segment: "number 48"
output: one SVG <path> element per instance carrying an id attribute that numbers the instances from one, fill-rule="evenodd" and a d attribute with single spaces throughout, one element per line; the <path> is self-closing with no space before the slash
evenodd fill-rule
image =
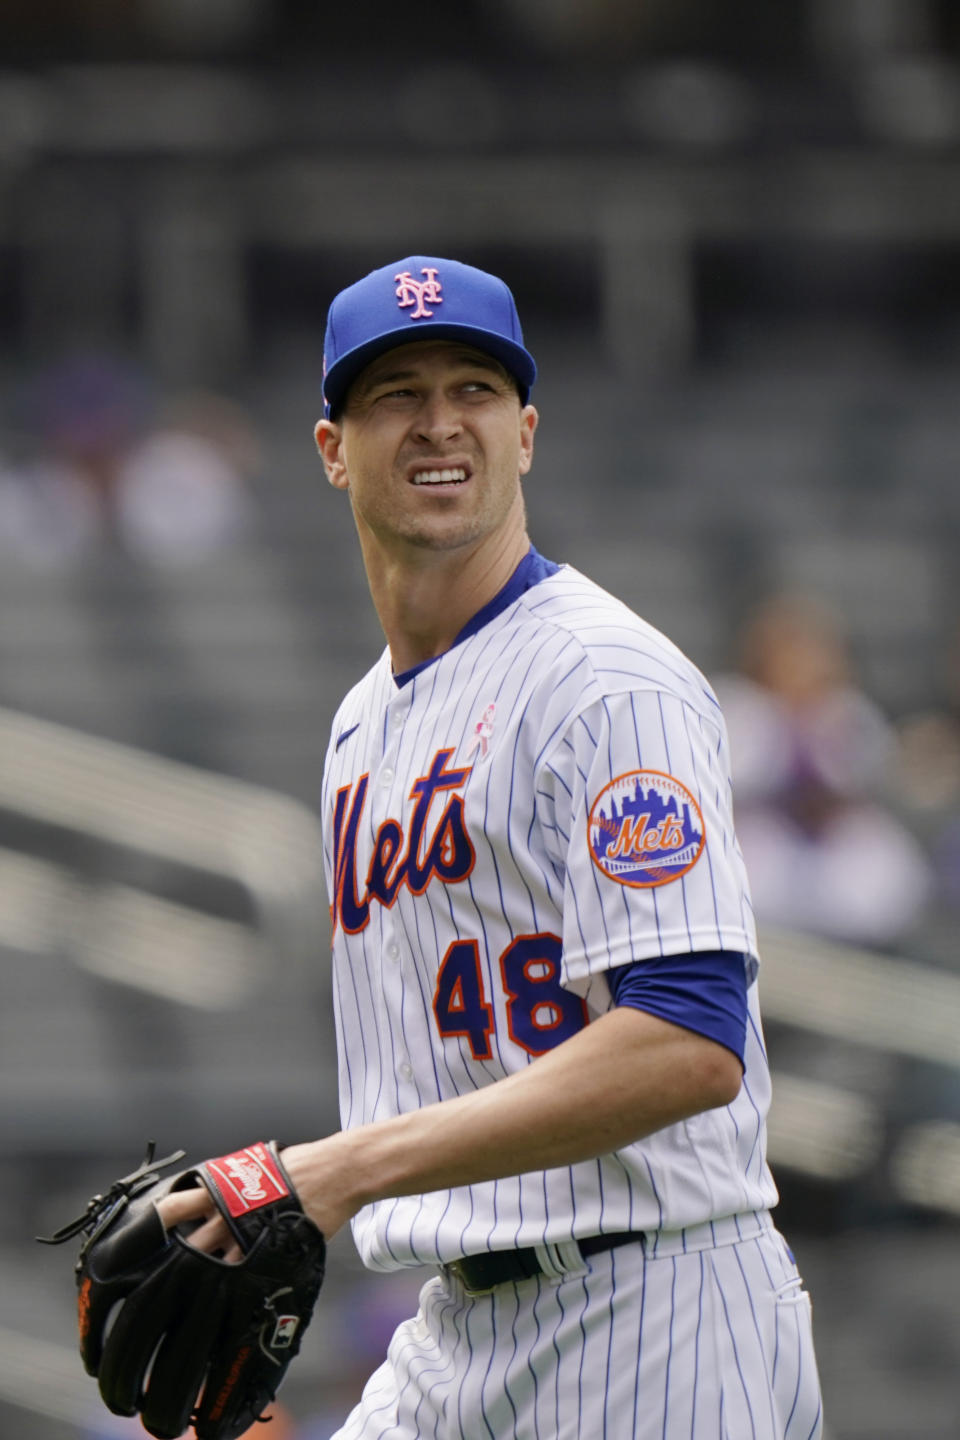
<path id="1" fill-rule="evenodd" d="M 531 1054 L 541 1056 L 587 1024 L 586 1002 L 561 985 L 561 938 L 549 933 L 517 936 L 500 956 L 500 968 L 506 1003 L 507 1028 L 511 1039 Z M 494 1012 L 485 995 L 478 942 L 474 940 L 458 940 L 450 945 L 441 961 L 432 1005 L 441 1036 L 466 1036 L 474 1059 L 492 1059 L 491 1036 L 494 1029 Z"/>

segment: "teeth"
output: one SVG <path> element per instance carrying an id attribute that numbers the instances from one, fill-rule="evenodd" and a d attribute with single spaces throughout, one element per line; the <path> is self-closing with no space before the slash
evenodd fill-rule
<path id="1" fill-rule="evenodd" d="M 424 485 L 463 482 L 466 478 L 466 471 L 461 468 L 438 470 L 426 470 L 416 473 L 413 477 L 413 483 L 417 485 Z"/>

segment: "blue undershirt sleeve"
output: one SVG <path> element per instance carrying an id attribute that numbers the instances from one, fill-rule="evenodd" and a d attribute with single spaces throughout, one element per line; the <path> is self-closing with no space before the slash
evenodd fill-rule
<path id="1" fill-rule="evenodd" d="M 653 958 L 614 968 L 606 973 L 615 1004 L 641 1009 L 720 1043 L 744 1060 L 747 1002 L 746 957 L 737 951 L 712 951 Z"/>

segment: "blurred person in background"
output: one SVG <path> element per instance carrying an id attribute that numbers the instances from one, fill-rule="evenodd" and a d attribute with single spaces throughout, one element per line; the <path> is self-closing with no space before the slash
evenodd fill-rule
<path id="1" fill-rule="evenodd" d="M 149 386 L 138 372 L 115 357 L 83 352 L 50 366 L 26 385 L 19 410 L 27 453 L 0 473 L 0 554 L 28 569 L 56 569 L 80 562 L 91 555 L 114 530 L 114 504 L 120 466 L 146 425 L 153 401 Z"/>
<path id="2" fill-rule="evenodd" d="M 895 948 L 916 926 L 930 893 L 930 870 L 920 843 L 895 815 L 887 797 L 898 748 L 896 731 L 880 709 L 856 684 L 846 643 L 834 615 L 809 596 L 779 594 L 764 601 L 749 618 L 742 632 L 737 672 L 718 677 L 716 688 L 728 722 L 738 834 L 751 879 L 754 905 L 759 920 L 854 943 Z"/>
<path id="3" fill-rule="evenodd" d="M 943 945 L 936 945 L 936 953 L 952 965 L 960 966 L 955 937 L 956 918 L 960 911 L 960 621 L 955 621 L 948 636 L 939 670 L 940 688 L 927 706 L 903 717 L 898 727 L 900 746 L 896 776 L 897 797 L 912 828 L 916 831 L 930 856 L 933 884 L 934 923 L 943 934 Z"/>
<path id="4" fill-rule="evenodd" d="M 120 467 L 115 500 L 117 529 L 127 552 L 154 565 L 184 565 L 201 560 L 212 552 L 240 544 L 252 529 L 253 511 L 246 484 L 259 470 L 261 457 L 258 436 L 240 407 L 223 396 L 193 392 L 169 403 L 159 423 L 133 448 Z"/>
<path id="5" fill-rule="evenodd" d="M 159 567 L 195 563 L 217 550 L 240 543 L 252 528 L 253 512 L 247 486 L 261 464 L 258 438 L 240 408 L 224 397 L 198 393 L 163 402 L 140 372 L 117 358 L 92 353 L 75 356 L 48 369 L 27 388 L 23 415 L 32 453 L 16 463 L 0 464 L 0 554 L 28 569 L 54 569 L 73 566 L 112 551 Z"/>

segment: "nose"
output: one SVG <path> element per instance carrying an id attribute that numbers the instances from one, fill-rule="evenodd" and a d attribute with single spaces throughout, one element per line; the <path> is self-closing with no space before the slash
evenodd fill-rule
<path id="1" fill-rule="evenodd" d="M 425 396 L 417 418 L 416 429 L 420 438 L 434 445 L 441 444 L 459 435 L 463 429 L 461 412 L 454 399 L 443 391 L 438 389 Z"/>

